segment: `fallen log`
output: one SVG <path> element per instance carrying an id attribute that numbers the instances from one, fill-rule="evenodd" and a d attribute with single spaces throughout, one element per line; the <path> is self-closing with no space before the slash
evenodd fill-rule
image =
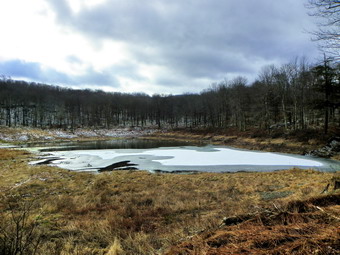
<path id="1" fill-rule="evenodd" d="M 99 168 L 98 171 L 99 172 L 111 171 L 119 169 L 129 170 L 134 169 L 137 169 L 132 166 L 136 166 L 137 164 L 130 163 L 130 161 L 122 161 L 111 164 L 105 167 Z"/>

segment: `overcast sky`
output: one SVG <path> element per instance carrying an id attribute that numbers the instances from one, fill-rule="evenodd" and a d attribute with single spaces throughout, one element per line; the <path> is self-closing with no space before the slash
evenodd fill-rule
<path id="1" fill-rule="evenodd" d="M 311 35 L 306 32 L 314 29 L 314 20 L 306 14 L 308 10 L 303 6 L 307 1 L 297 0 L 274 1 L 270 0 L 99 0 L 9 0 L 0 2 L 0 75 L 5 75 L 13 78 L 78 88 L 102 89 L 108 91 L 157 93 L 162 94 L 176 94 L 190 92 L 200 92 L 215 82 L 243 75 L 250 82 L 254 81 L 263 66 L 271 64 L 277 65 L 290 62 L 296 57 L 307 57 L 312 63 L 319 55 L 316 44 L 310 40 Z"/>

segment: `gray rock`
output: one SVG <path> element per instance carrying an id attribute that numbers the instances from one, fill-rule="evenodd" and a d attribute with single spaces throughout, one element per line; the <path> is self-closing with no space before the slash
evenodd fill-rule
<path id="1" fill-rule="evenodd" d="M 315 156 L 320 157 L 328 158 L 336 155 L 340 153 L 340 137 L 334 137 L 330 139 L 329 140 L 325 146 L 319 149 L 314 150 L 307 153 L 307 155 Z"/>

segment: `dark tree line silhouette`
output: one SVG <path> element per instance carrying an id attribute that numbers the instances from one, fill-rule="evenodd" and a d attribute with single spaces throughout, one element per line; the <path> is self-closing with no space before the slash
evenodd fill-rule
<path id="1" fill-rule="evenodd" d="M 223 129 L 236 126 L 239 130 L 246 130 L 250 128 L 270 129 L 277 128 L 291 129 L 322 128 L 327 132 L 330 126 L 340 126 L 340 99 L 339 94 L 340 66 L 326 62 L 320 65 L 309 66 L 304 59 L 280 66 L 267 66 L 263 68 L 256 81 L 249 85 L 244 77 L 239 77 L 229 81 L 226 80 L 215 84 L 198 94 L 168 95 L 155 95 L 151 96 L 141 93 L 130 94 L 122 93 L 109 93 L 97 90 L 77 90 L 29 82 L 14 80 L 3 76 L 0 80 L 0 125 L 11 127 L 18 126 L 73 129 L 78 128 L 105 128 L 139 126 L 144 127 L 167 127 L 206 128 Z"/>

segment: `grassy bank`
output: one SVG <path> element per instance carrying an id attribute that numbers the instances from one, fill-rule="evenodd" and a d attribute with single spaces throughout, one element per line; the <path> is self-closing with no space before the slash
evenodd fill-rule
<path id="1" fill-rule="evenodd" d="M 9 143 L 18 145 L 32 143 L 38 143 L 42 142 L 46 143 L 50 142 L 55 143 L 59 142 L 76 141 L 108 140 L 114 139 L 139 137 L 143 135 L 149 135 L 153 133 L 155 129 L 145 129 L 137 127 L 127 128 L 122 128 L 104 129 L 100 128 L 96 129 L 92 129 L 80 128 L 72 130 L 56 129 L 46 129 L 26 127 L 6 127 L 0 126 L 0 143 Z"/>
<path id="2" fill-rule="evenodd" d="M 165 131 L 156 132 L 148 136 L 144 136 L 144 138 L 153 139 L 159 139 L 172 140 L 187 141 L 196 143 L 222 145 L 245 149 L 254 150 L 273 152 L 277 152 L 298 154 L 302 155 L 308 152 L 325 146 L 330 138 L 339 134 L 339 130 L 333 130 L 326 135 L 320 130 L 293 131 L 289 132 L 278 131 L 267 132 L 255 129 L 247 131 L 241 131 L 234 129 L 222 130 L 218 131 L 214 130 L 198 130 L 180 129 L 178 130 L 163 132 Z M 332 157 L 331 159 L 340 160 L 340 156 L 339 154 Z"/>
<path id="3" fill-rule="evenodd" d="M 235 215 L 262 212 L 264 207 L 273 206 L 279 207 L 284 203 L 293 199 L 306 199 L 320 194 L 335 174 L 318 172 L 311 170 L 304 171 L 297 169 L 267 173 L 235 173 L 231 174 L 203 173 L 186 175 L 170 174 L 151 174 L 145 171 L 119 171 L 100 174 L 77 173 L 47 166 L 33 166 L 26 164 L 34 157 L 26 151 L 0 149 L 0 171 L 1 215 L 0 250 L 9 249 L 15 245 L 22 249 L 26 248 L 24 255 L 36 250 L 38 254 L 156 254 L 161 254 L 174 245 L 208 229 L 213 229 L 221 224 L 223 217 L 230 217 Z"/>

